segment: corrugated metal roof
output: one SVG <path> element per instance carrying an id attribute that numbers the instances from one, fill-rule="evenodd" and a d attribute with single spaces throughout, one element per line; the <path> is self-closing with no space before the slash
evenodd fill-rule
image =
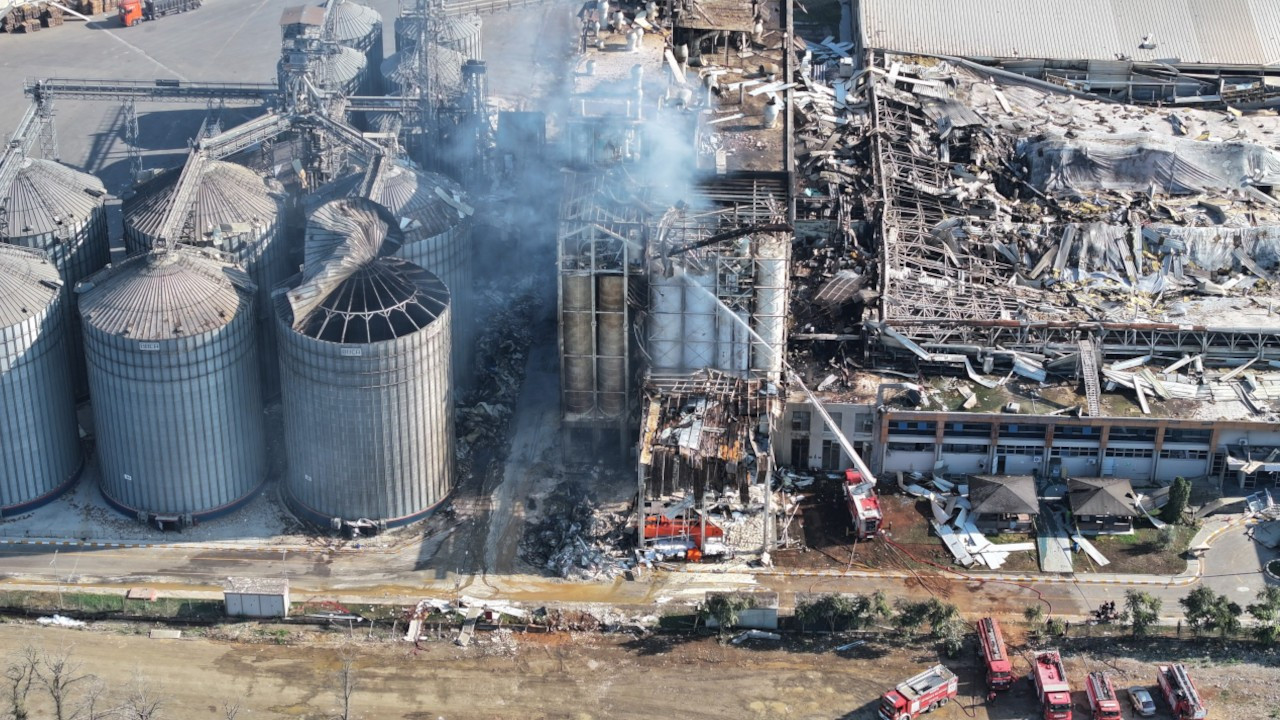
<path id="1" fill-rule="evenodd" d="M 37 235 L 52 232 L 60 226 L 85 221 L 102 203 L 107 190 L 99 179 L 56 162 L 42 159 L 27 159 L 10 187 L 9 193 L 8 216 L 9 234 L 15 237 Z"/>
<path id="2" fill-rule="evenodd" d="M 482 21 L 479 15 L 465 15 L 461 16 L 447 16 L 441 21 L 437 23 L 434 29 L 436 42 L 443 44 L 472 39 L 480 35 L 482 27 Z"/>
<path id="3" fill-rule="evenodd" d="M 247 308 L 256 289 L 242 272 L 204 252 L 179 246 L 167 251 L 136 255 L 103 270 L 81 283 L 77 290 L 80 295 L 79 306 L 85 323 L 101 332 L 141 340 L 168 340 L 208 332 L 222 327 Z"/>
<path id="4" fill-rule="evenodd" d="M 385 171 L 379 194 L 371 199 L 384 207 L 399 219 L 405 218 L 418 224 L 400 222 L 407 243 L 439 235 L 459 225 L 462 221 L 457 210 L 437 194 L 437 189 L 464 202 L 470 202 L 461 186 L 446 176 L 436 173 L 418 171 L 397 163 L 391 163 Z M 318 193 L 330 197 L 346 195 L 362 181 L 362 174 L 344 177 Z"/>
<path id="5" fill-rule="evenodd" d="M 1070 3 L 1042 0 L 860 0 L 860 24 L 862 41 L 868 48 L 970 57 L 1116 60 L 1123 56 L 1137 61 L 1255 65 L 1280 62 L 1280 3 L 1273 0 L 1076 0 Z M 1140 47 L 1148 35 L 1155 44 L 1151 49 Z"/>
<path id="6" fill-rule="evenodd" d="M 57 269 L 42 251 L 0 243 L 0 327 L 9 327 L 29 320 L 32 316 L 41 312 L 58 296 L 62 285 Z"/>
<path id="7" fill-rule="evenodd" d="M 354 47 L 362 50 L 372 45 L 382 31 L 382 17 L 377 11 L 370 7 L 352 2 L 340 1 L 331 12 L 333 40 L 343 45 Z"/>
<path id="8" fill-rule="evenodd" d="M 241 234 L 235 227 L 244 224 L 260 227 L 274 223 L 279 209 L 278 201 L 261 175 L 246 167 L 228 162 L 217 161 L 208 165 L 197 190 L 192 215 L 192 227 L 202 236 L 224 226 L 230 226 L 220 230 L 224 236 Z M 180 173 L 177 168 L 139 187 L 137 195 L 125 202 L 123 207 L 125 223 L 136 231 L 153 237 L 158 233 L 166 213 Z"/>

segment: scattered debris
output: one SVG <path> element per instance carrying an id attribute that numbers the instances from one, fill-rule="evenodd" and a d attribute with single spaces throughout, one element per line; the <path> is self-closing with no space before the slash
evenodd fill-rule
<path id="1" fill-rule="evenodd" d="M 622 555 L 626 544 L 626 518 L 619 514 L 601 512 L 592 500 L 584 486 L 576 481 L 567 481 L 556 488 L 549 497 L 542 501 L 542 518 L 527 526 L 520 544 L 521 559 L 566 579 L 613 578 L 634 565 Z"/>

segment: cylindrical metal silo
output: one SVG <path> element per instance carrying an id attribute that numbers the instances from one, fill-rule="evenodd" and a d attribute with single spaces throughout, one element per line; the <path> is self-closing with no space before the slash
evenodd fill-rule
<path id="1" fill-rule="evenodd" d="M 456 51 L 466 59 L 482 60 L 482 21 L 480 15 L 467 15 L 463 16 L 446 16 L 439 22 L 434 41 L 446 48 Z"/>
<path id="2" fill-rule="evenodd" d="M 249 498 L 265 479 L 264 431 L 255 330 L 255 286 L 249 276 L 213 251 L 182 247 L 133 256 L 90 277 L 77 288 L 84 329 L 103 495 L 117 509 L 143 519 L 174 519 L 181 523 L 228 512 Z"/>
<path id="3" fill-rule="evenodd" d="M 258 287 L 258 299 L 255 306 L 258 317 L 258 347 L 264 398 L 276 397 L 279 390 L 274 324 L 269 311 L 271 289 L 293 274 L 289 259 L 283 218 L 283 195 L 258 173 L 242 165 L 218 161 L 207 165 L 195 195 L 195 202 L 189 219 L 193 236 L 185 242 L 202 247 L 211 247 L 227 254 L 247 272 Z M 173 170 L 139 187 L 137 193 L 123 205 L 126 250 L 131 254 L 144 253 L 153 247 L 169 207 L 179 174 Z"/>
<path id="4" fill-rule="evenodd" d="M 564 348 L 565 403 L 567 411 L 573 413 L 587 413 L 592 411 L 595 386 L 595 367 L 593 358 L 592 323 L 592 279 L 590 275 L 583 273 L 562 275 L 562 333 Z"/>
<path id="5" fill-rule="evenodd" d="M 600 397 L 599 410 L 607 416 L 619 416 L 624 410 L 625 394 L 626 340 L 624 278 L 621 274 L 613 275 L 602 275 L 597 278 L 597 304 L 598 318 L 597 337 L 599 360 L 598 368 Z"/>
<path id="6" fill-rule="evenodd" d="M 0 516 L 22 513 L 54 498 L 75 480 L 82 463 L 74 401 L 69 378 L 67 343 L 71 317 L 66 308 L 67 298 L 58 270 L 40 250 L 0 245 Z"/>
<path id="7" fill-rule="evenodd" d="M 386 95 L 410 95 L 421 89 L 425 82 L 420 64 L 412 49 L 391 54 L 382 64 L 381 68 Z M 434 71 L 435 93 L 451 97 L 462 92 L 462 65 L 466 60 L 461 54 L 433 43 L 428 49 L 426 63 Z"/>
<path id="8" fill-rule="evenodd" d="M 7 207 L 7 230 L 2 242 L 43 250 L 48 253 L 63 279 L 70 335 L 65 345 L 70 358 L 69 370 L 77 397 L 84 397 L 88 387 L 85 371 L 80 330 L 74 319 L 75 298 L 72 290 L 77 282 L 103 267 L 109 260 L 109 238 L 104 204 L 107 191 L 96 177 L 49 160 L 27 159 L 9 189 Z"/>
<path id="9" fill-rule="evenodd" d="M 366 59 L 366 67 L 370 68 L 362 94 L 375 95 L 382 93 L 380 78 L 373 70 L 379 68 L 383 60 L 383 25 L 381 15 L 373 8 L 345 0 L 339 0 L 331 11 L 332 40 L 343 46 L 354 49 L 362 53 Z"/>
<path id="10" fill-rule="evenodd" d="M 424 20 L 421 16 L 401 14 L 394 22 L 394 52 L 398 53 L 412 49 L 418 44 Z"/>
<path id="11" fill-rule="evenodd" d="M 366 73 L 376 70 L 367 67 L 364 54 L 357 50 L 339 45 L 325 45 L 309 51 L 287 50 L 278 65 L 278 79 L 282 91 L 290 91 L 289 79 L 295 74 L 301 72 L 309 76 L 312 82 L 318 89 L 330 91 L 343 95 L 357 95 L 365 83 Z"/>
<path id="12" fill-rule="evenodd" d="M 307 227 L 304 271 L 291 291 L 276 294 L 275 302 L 280 338 L 287 458 L 286 490 L 291 507 L 304 519 L 327 526 L 363 519 L 393 527 L 419 519 L 446 497 L 453 484 L 453 415 L 450 373 L 449 292 L 434 274 L 392 254 L 403 240 L 395 217 L 376 204 L 362 198 L 342 198 L 322 205 L 312 214 Z"/>

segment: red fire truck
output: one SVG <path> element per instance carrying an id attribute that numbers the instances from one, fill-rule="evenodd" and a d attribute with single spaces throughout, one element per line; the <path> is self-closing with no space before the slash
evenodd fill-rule
<path id="1" fill-rule="evenodd" d="M 939 664 L 900 684 L 882 695 L 879 711 L 880 720 L 913 720 L 923 714 L 935 710 L 957 695 L 958 689 L 957 676 L 943 665 Z"/>
<path id="2" fill-rule="evenodd" d="M 877 495 L 874 488 L 874 483 L 867 480 L 857 471 L 849 469 L 845 471 L 845 496 L 857 538 L 861 540 L 872 538 L 879 532 L 883 517 Z"/>
<path id="3" fill-rule="evenodd" d="M 1179 720 L 1200 720 L 1207 717 L 1207 709 L 1182 664 L 1173 664 L 1166 666 L 1158 666 L 1158 683 L 1175 717 Z"/>
<path id="4" fill-rule="evenodd" d="M 1057 651 L 1050 650 L 1039 653 L 1035 656 L 1032 675 L 1037 695 L 1043 707 L 1043 719 L 1048 720 L 1072 720 L 1072 708 L 1071 691 L 1060 656 Z"/>
<path id="5" fill-rule="evenodd" d="M 1102 672 L 1092 672 L 1087 676 L 1086 689 L 1093 720 L 1122 720 L 1120 704 L 1108 675 Z"/>
<path id="6" fill-rule="evenodd" d="M 1013 683 L 1012 664 L 1007 653 L 998 622 L 992 618 L 983 618 L 978 621 L 977 630 L 982 658 L 986 668 L 986 680 L 989 691 L 1001 691 L 1009 689 Z"/>

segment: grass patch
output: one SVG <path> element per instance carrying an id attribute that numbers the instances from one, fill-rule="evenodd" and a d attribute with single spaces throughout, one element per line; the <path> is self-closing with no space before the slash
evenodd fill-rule
<path id="1" fill-rule="evenodd" d="M 1083 553 L 1076 555 L 1076 571 L 1090 571 L 1116 573 L 1134 573 L 1168 575 L 1178 574 L 1186 570 L 1187 562 L 1184 556 L 1197 529 L 1193 526 L 1175 525 L 1174 530 L 1174 541 L 1166 548 L 1162 548 L 1160 531 L 1150 527 L 1137 528 L 1132 535 L 1102 536 L 1089 538 L 1094 545 L 1112 563 L 1104 568 L 1095 568 Z"/>
<path id="2" fill-rule="evenodd" d="M 11 591 L 0 593 L 0 607 L 29 612 L 136 617 L 188 619 L 215 619 L 223 616 L 223 602 L 215 600 L 190 600 L 179 598 L 162 598 L 152 601 L 126 599 L 123 592 L 116 594 L 101 594 L 70 592 L 41 592 Z"/>

